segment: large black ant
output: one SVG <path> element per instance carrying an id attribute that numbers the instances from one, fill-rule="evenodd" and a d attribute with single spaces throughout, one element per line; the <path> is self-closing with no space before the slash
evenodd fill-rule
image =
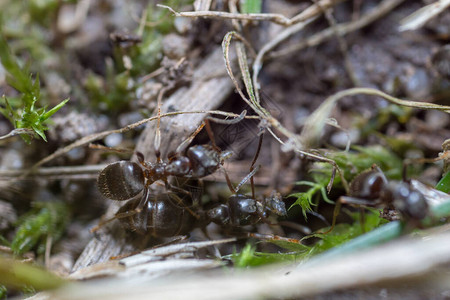
<path id="1" fill-rule="evenodd" d="M 109 199 L 122 201 L 130 199 L 136 196 L 147 187 L 160 179 L 169 187 L 169 176 L 193 178 L 201 178 L 211 174 L 218 170 L 223 163 L 225 159 L 231 155 L 229 151 L 223 152 L 214 144 L 210 145 L 206 144 L 193 146 L 188 148 L 185 155 L 180 153 L 186 143 L 190 143 L 205 125 L 209 126 L 207 120 L 185 141 L 178 147 L 176 152 L 170 155 L 167 162 L 162 161 L 158 142 L 155 153 L 156 159 L 155 163 L 145 161 L 144 157 L 139 151 L 137 154 L 138 163 L 130 161 L 121 161 L 109 164 L 100 173 L 98 179 L 98 187 L 102 194 Z"/>
<path id="2" fill-rule="evenodd" d="M 178 196 L 176 192 L 190 193 L 180 188 L 169 184 L 169 176 L 197 179 L 204 177 L 213 173 L 221 167 L 225 159 L 230 156 L 230 152 L 222 151 L 216 146 L 207 119 L 195 132 L 178 147 L 175 153 L 170 155 L 167 162 L 162 160 L 159 148 L 159 134 L 156 135 L 155 144 L 156 163 L 147 162 L 141 153 L 137 153 L 138 163 L 130 161 L 121 161 L 109 164 L 100 173 L 98 177 L 98 186 L 101 193 L 108 199 L 122 201 L 130 200 L 118 210 L 114 218 L 100 223 L 94 231 L 106 223 L 117 218 L 127 220 L 132 219 L 135 225 L 128 227 L 135 227 L 135 230 L 142 232 L 146 231 L 147 221 L 152 222 L 167 218 L 157 216 L 153 217 L 153 214 L 164 215 L 167 209 L 162 203 L 175 201 L 177 205 L 172 205 L 172 211 L 177 211 L 176 207 L 181 211 L 177 212 L 182 215 L 186 210 L 193 216 L 198 218 L 197 214 L 190 209 L 183 196 Z M 198 145 L 189 147 L 183 155 L 180 150 L 192 141 L 205 125 L 214 145 Z M 164 181 L 167 190 L 165 194 L 152 195 L 148 187 L 158 180 Z M 137 199 L 131 199 L 142 193 L 142 197 Z M 156 223 L 156 227 L 162 226 Z"/>
<path id="3" fill-rule="evenodd" d="M 172 163 L 181 160 L 169 160 L 169 163 L 163 163 L 158 159 L 156 164 L 150 164 L 143 161 L 142 156 L 138 155 L 140 164 L 126 161 L 119 162 L 109 165 L 100 173 L 98 181 L 100 191 L 104 196 L 114 200 L 127 200 L 136 196 L 143 191 L 142 197 L 131 199 L 120 208 L 113 218 L 100 223 L 94 231 L 108 222 L 118 218 L 127 230 L 158 237 L 169 237 L 186 234 L 198 227 L 205 228 L 209 223 L 213 222 L 227 229 L 235 229 L 245 225 L 254 224 L 261 220 L 268 223 L 268 214 L 285 215 L 286 209 L 280 194 L 272 192 L 272 196 L 261 201 L 256 199 L 254 190 L 253 177 L 257 170 L 254 165 L 259 154 L 262 142 L 262 135 L 257 150 L 250 168 L 250 173 L 234 188 L 228 176 L 226 178 L 228 185 L 233 193 L 226 204 L 217 204 L 206 210 L 199 206 L 196 200 L 186 201 L 185 198 L 192 195 L 188 192 L 172 186 L 170 191 L 163 193 L 152 194 L 148 186 L 155 181 L 159 179 L 167 182 L 167 176 L 175 176 L 174 172 L 168 170 Z M 212 171 L 216 170 L 221 161 L 215 160 L 215 164 L 207 163 L 213 167 L 209 168 L 195 163 L 191 164 L 194 168 L 206 170 L 201 172 L 186 168 L 184 172 L 177 171 L 176 175 L 197 178 L 208 175 Z M 252 196 L 248 196 L 237 193 L 242 185 L 250 179 L 252 188 Z M 205 155 L 205 160 L 212 161 L 211 156 Z M 202 148 L 195 146 L 197 150 Z M 215 157 L 221 157 L 220 153 Z M 157 166 L 160 170 L 155 171 Z"/>
<path id="4" fill-rule="evenodd" d="M 219 204 L 207 211 L 207 216 L 210 221 L 230 229 L 235 229 L 247 225 L 255 224 L 261 220 L 270 224 L 268 217 L 271 213 L 280 216 L 284 216 L 287 214 L 285 205 L 280 194 L 274 191 L 272 193 L 269 197 L 263 198 L 263 200 L 258 200 L 255 195 L 255 191 L 253 179 L 254 174 L 257 172 L 258 168 L 254 168 L 254 166 L 261 150 L 263 136 L 261 133 L 256 152 L 250 167 L 250 173 L 234 188 L 226 172 L 225 173 L 227 183 L 230 190 L 233 194 L 229 198 L 226 204 Z M 240 187 L 249 180 L 250 180 L 252 195 L 248 196 L 243 194 L 238 194 Z"/>
<path id="5" fill-rule="evenodd" d="M 348 196 L 341 196 L 337 201 L 334 212 L 332 225 L 330 229 L 323 233 L 327 233 L 333 230 L 340 207 L 342 203 L 353 205 L 371 207 L 383 207 L 385 212 L 394 209 L 407 222 L 411 224 L 419 224 L 419 222 L 429 215 L 429 205 L 440 201 L 436 198 L 442 197 L 438 191 L 427 186 L 416 180 L 401 180 L 403 181 L 388 180 L 383 172 L 377 165 L 373 165 L 371 169 L 363 172 L 356 176 L 350 184 Z M 392 216 L 388 218 L 397 218 L 395 214 L 384 213 L 384 216 Z M 447 194 L 442 193 L 444 198 L 448 198 Z"/>

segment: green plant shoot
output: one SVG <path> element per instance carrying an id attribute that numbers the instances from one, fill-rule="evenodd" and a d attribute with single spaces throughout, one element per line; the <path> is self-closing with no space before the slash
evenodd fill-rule
<path id="1" fill-rule="evenodd" d="M 241 12 L 244 13 L 261 13 L 262 9 L 262 1 L 260 0 L 241 0 L 240 3 Z"/>
<path id="2" fill-rule="evenodd" d="M 54 242 L 62 235 L 68 220 L 68 211 L 66 206 L 62 203 L 46 202 L 38 202 L 29 214 L 25 216 L 18 222 L 19 224 L 16 234 L 11 244 L 11 248 L 16 255 L 20 255 L 36 247 L 37 247 L 38 253 L 43 253 L 47 237 L 51 237 Z"/>
<path id="3" fill-rule="evenodd" d="M 46 141 L 46 137 L 44 131 L 48 129 L 45 124 L 49 118 L 61 108 L 69 99 L 63 101 L 48 111 L 45 106 L 40 108 L 36 105 L 41 98 L 39 75 L 33 80 L 28 67 L 21 68 L 12 54 L 4 37 L 0 35 L 0 59 L 3 66 L 8 74 L 7 80 L 9 84 L 21 93 L 21 107 L 13 107 L 4 95 L 2 99 L 4 106 L 0 108 L 0 112 L 11 121 L 15 128 L 33 129 L 34 133 Z M 23 134 L 22 137 L 27 143 L 31 143 L 31 136 Z"/>

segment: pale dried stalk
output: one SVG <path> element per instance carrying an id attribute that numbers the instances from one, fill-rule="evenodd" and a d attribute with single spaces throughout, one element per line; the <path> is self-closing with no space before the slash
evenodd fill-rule
<path id="1" fill-rule="evenodd" d="M 371 88 L 352 88 L 350 89 L 344 90 L 328 97 L 306 120 L 300 136 L 301 144 L 308 148 L 314 147 L 320 139 L 322 135 L 324 126 L 326 125 L 326 121 L 329 117 L 338 100 L 344 97 L 362 94 L 374 96 L 378 96 L 394 104 L 407 107 L 429 110 L 440 110 L 450 114 L 450 106 L 437 105 L 432 103 L 403 100 L 389 95 L 381 91 Z"/>
<path id="2" fill-rule="evenodd" d="M 236 47 L 238 54 L 238 61 L 245 86 L 250 99 L 246 98 L 235 77 L 232 70 L 229 58 L 229 48 L 232 37 L 239 36 L 239 34 L 235 32 L 229 32 L 223 39 L 222 45 L 227 72 L 232 80 L 235 87 L 242 99 L 256 112 L 263 122 L 263 126 L 265 126 L 272 135 L 278 141 L 284 146 L 284 150 L 288 151 L 292 150 L 299 154 L 310 158 L 311 159 L 326 162 L 332 165 L 341 178 L 344 188 L 348 191 L 348 184 L 340 168 L 339 168 L 334 160 L 306 151 L 301 142 L 300 137 L 286 128 L 266 110 L 259 103 L 255 96 L 249 71 L 247 61 L 244 45 L 241 43 L 237 43 Z M 274 127 L 285 136 L 288 138 L 288 144 L 284 143 L 269 127 Z M 327 186 L 328 192 L 330 191 L 333 183 L 333 177 Z"/>
<path id="3" fill-rule="evenodd" d="M 245 14 L 229 12 L 213 11 L 201 11 L 181 12 L 177 12 L 172 8 L 165 5 L 157 4 L 157 6 L 168 9 L 176 16 L 183 17 L 197 18 L 198 17 L 224 19 L 254 21 L 268 21 L 285 26 L 290 26 L 306 20 L 322 13 L 321 9 L 318 5 L 314 4 L 309 7 L 299 14 L 292 18 L 288 18 L 281 14 L 263 13 L 257 13 Z M 325 8 L 332 6 L 345 0 L 321 0 L 320 5 Z"/>
<path id="4" fill-rule="evenodd" d="M 101 164 L 97 165 L 70 166 L 53 167 L 43 168 L 38 168 L 31 174 L 26 178 L 21 179 L 27 179 L 35 177 L 43 177 L 50 178 L 55 177 L 59 179 L 64 178 L 79 178 L 79 176 L 84 176 L 89 177 L 89 175 L 95 175 L 96 178 L 99 172 L 107 165 L 105 164 Z M 24 174 L 24 170 L 0 170 L 0 180 L 4 179 L 8 179 L 20 177 Z"/>
<path id="5" fill-rule="evenodd" d="M 0 140 L 6 139 L 11 137 L 23 134 L 26 134 L 32 136 L 35 134 L 34 130 L 27 128 L 17 128 L 11 131 L 7 134 L 6 135 L 0 136 Z"/>
<path id="6" fill-rule="evenodd" d="M 131 124 L 119 129 L 105 131 L 98 133 L 92 134 L 84 137 L 64 147 L 57 150 L 52 154 L 44 158 L 36 163 L 31 169 L 34 169 L 59 157 L 78 147 L 80 147 L 101 139 L 109 135 L 116 133 L 123 133 L 134 129 L 148 122 L 154 121 L 158 119 L 158 116 L 154 116 Z M 222 111 L 215 110 L 207 111 L 202 110 L 198 111 L 185 111 L 173 112 L 161 114 L 160 118 L 174 116 L 184 114 L 209 114 L 220 115 L 233 118 L 238 118 L 241 116 L 238 114 L 230 113 Z M 243 118 L 250 119 L 258 119 L 254 116 L 246 116 Z"/>
<path id="7" fill-rule="evenodd" d="M 444 11 L 450 6 L 450 0 L 440 0 L 426 6 L 418 10 L 412 14 L 400 21 L 399 31 L 415 30 L 421 28 L 428 21 Z"/>
<path id="8" fill-rule="evenodd" d="M 46 292 L 40 299 L 132 299 L 181 299 L 185 300 L 194 299 L 198 300 L 205 299 L 273 299 L 297 298 L 321 294 L 332 291 L 353 288 L 365 288 L 371 284 L 387 284 L 392 287 L 404 285 L 410 278 L 415 278 L 429 288 L 445 291 L 449 289 L 448 272 L 444 267 L 450 262 L 450 236 L 448 224 L 439 231 L 422 238 L 407 238 L 363 252 L 352 253 L 329 259 L 319 259 L 296 266 L 274 266 L 249 269 L 233 272 L 221 270 L 199 274 L 179 274 L 182 276 L 170 276 L 156 280 L 136 274 L 127 278 L 114 279 L 92 282 L 83 282 L 66 287 L 54 292 Z"/>

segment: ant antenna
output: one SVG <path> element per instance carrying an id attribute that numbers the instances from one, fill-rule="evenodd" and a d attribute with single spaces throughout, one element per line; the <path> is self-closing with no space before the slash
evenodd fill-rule
<path id="1" fill-rule="evenodd" d="M 250 167 L 250 175 L 254 169 L 254 166 L 256 162 L 260 152 L 262 144 L 263 138 L 263 134 L 264 133 L 260 132 L 260 136 L 258 144 L 257 150 L 254 157 Z M 253 175 L 250 178 L 251 187 L 252 193 L 252 198 L 255 199 L 255 191 Z"/>
<path id="2" fill-rule="evenodd" d="M 164 89 L 161 89 L 158 95 L 157 102 L 157 124 L 156 128 L 154 144 L 155 154 L 157 161 L 159 164 L 161 161 L 161 154 L 160 150 L 161 140 L 160 121 L 161 119 L 161 106 L 162 98 L 165 92 L 166 92 L 166 88 L 162 88 Z"/>
<path id="3" fill-rule="evenodd" d="M 206 129 L 208 136 L 211 141 L 212 145 L 214 149 L 220 151 L 220 149 L 217 145 L 215 141 L 214 135 L 208 118 L 207 117 L 204 121 L 205 125 L 206 125 Z"/>
<path id="4" fill-rule="evenodd" d="M 233 192 L 236 193 L 239 191 L 243 184 L 244 185 L 249 179 L 251 180 L 255 174 L 256 173 L 259 171 L 260 167 L 258 166 L 255 168 L 241 180 L 241 182 L 235 187 Z"/>
<path id="5" fill-rule="evenodd" d="M 205 123 L 203 121 L 198 128 L 187 138 L 178 146 L 175 152 L 176 153 L 181 153 L 186 146 L 190 144 L 193 140 L 203 128 L 205 125 Z"/>

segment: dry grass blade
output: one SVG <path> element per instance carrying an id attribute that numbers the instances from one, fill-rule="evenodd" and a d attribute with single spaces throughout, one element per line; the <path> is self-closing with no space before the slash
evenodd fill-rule
<path id="1" fill-rule="evenodd" d="M 376 89 L 368 88 L 352 88 L 337 93 L 329 97 L 308 117 L 302 130 L 300 138 L 302 143 L 305 147 L 314 147 L 320 139 L 322 135 L 324 126 L 338 100 L 344 97 L 362 94 L 381 97 L 390 102 L 401 106 L 429 110 L 440 110 L 450 114 L 450 106 L 437 105 L 432 103 L 403 100 L 389 95 Z"/>
<path id="2" fill-rule="evenodd" d="M 82 138 L 64 147 L 59 149 L 52 154 L 37 162 L 31 169 L 35 169 L 67 153 L 73 149 L 86 145 L 90 143 L 101 139 L 109 135 L 116 133 L 123 133 L 134 129 L 148 122 L 157 120 L 158 116 L 154 116 L 128 125 L 119 129 L 105 131 L 89 135 Z M 200 111 L 187 111 L 173 112 L 161 114 L 161 118 L 174 116 L 184 114 L 208 114 L 219 115 L 234 118 L 239 118 L 241 115 L 222 111 L 213 110 L 213 111 L 202 110 Z M 243 118 L 254 119 L 256 118 L 253 116 L 246 116 Z"/>
<path id="3" fill-rule="evenodd" d="M 26 134 L 32 136 L 34 135 L 34 131 L 32 129 L 26 128 L 17 128 L 11 131 L 7 134 L 2 136 L 0 136 L 0 140 L 2 140 L 15 136 L 23 134 Z"/>
<path id="4" fill-rule="evenodd" d="M 227 71 L 234 84 L 236 89 L 242 98 L 256 113 L 261 119 L 261 126 L 264 126 L 269 132 L 283 147 L 284 151 L 293 151 L 300 155 L 305 156 L 313 160 L 322 161 L 331 164 L 338 173 L 346 190 L 348 190 L 348 184 L 341 170 L 334 161 L 325 157 L 306 151 L 301 141 L 300 137 L 286 128 L 266 110 L 261 106 L 255 95 L 247 62 L 244 45 L 238 41 L 237 46 L 237 50 L 240 69 L 246 89 L 251 99 L 246 98 L 233 73 L 229 57 L 229 49 L 232 37 L 239 36 L 239 34 L 235 32 L 229 32 L 224 38 L 222 44 L 225 62 Z M 281 140 L 270 127 L 272 127 L 288 138 L 286 143 Z M 327 187 L 329 193 L 333 183 L 333 177 Z"/>
<path id="5" fill-rule="evenodd" d="M 76 284 L 52 293 L 45 293 L 41 299 L 97 299 L 101 298 L 116 299 L 146 299 L 151 295 L 152 299 L 239 299 L 295 298 L 318 295 L 338 289 L 353 288 L 367 288 L 378 283 L 403 284 L 410 284 L 413 291 L 428 288 L 443 291 L 449 289 L 448 278 L 445 271 L 438 268 L 450 262 L 450 235 L 448 226 L 444 226 L 439 232 L 430 234 L 426 238 L 418 239 L 408 238 L 375 248 L 366 252 L 353 253 L 331 259 L 312 261 L 299 266 L 279 267 L 268 267 L 231 273 L 226 271 L 211 272 L 186 276 L 170 276 L 156 280 L 141 280 L 140 275 L 135 273 L 132 277 Z M 414 284 L 420 282 L 419 286 Z"/>
<path id="6" fill-rule="evenodd" d="M 300 22 L 302 22 L 321 13 L 321 9 L 319 5 L 324 8 L 327 8 L 336 4 L 344 0 L 322 0 L 318 4 L 314 4 L 309 7 L 299 14 L 290 19 L 281 14 L 263 13 L 255 13 L 247 14 L 235 13 L 216 11 L 206 11 L 184 12 L 177 12 L 169 6 L 158 4 L 157 6 L 168 9 L 176 16 L 183 17 L 198 18 L 196 17 L 225 19 L 236 20 L 259 21 L 269 21 L 280 25 L 287 26 L 291 26 Z"/>
<path id="7" fill-rule="evenodd" d="M 420 28 L 428 21 L 444 11 L 450 6 L 450 0 L 440 0 L 426 6 L 418 10 L 412 14 L 400 21 L 401 25 L 399 27 L 399 31 L 415 30 Z"/>

